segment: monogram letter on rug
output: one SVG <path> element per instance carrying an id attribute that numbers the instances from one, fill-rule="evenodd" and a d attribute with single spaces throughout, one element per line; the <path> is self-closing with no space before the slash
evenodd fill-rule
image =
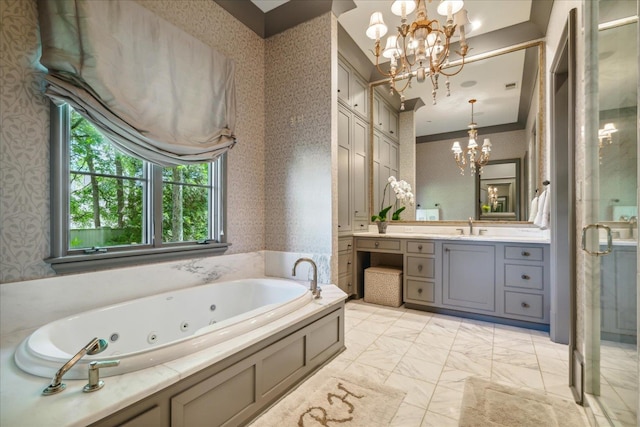
<path id="1" fill-rule="evenodd" d="M 253 422 L 250 427 L 274 427 L 287 426 L 314 427 L 368 427 L 389 425 L 406 393 L 397 389 L 376 383 L 366 378 L 341 371 L 323 369 L 303 383 Z"/>
<path id="2" fill-rule="evenodd" d="M 329 418 L 327 410 L 323 407 L 314 406 L 307 409 L 300 417 L 298 421 L 298 426 L 302 427 L 306 426 L 304 420 L 307 415 L 317 422 L 322 426 L 330 426 L 329 422 L 334 423 L 344 423 L 353 420 L 353 416 L 351 416 L 340 418 Z M 357 395 L 346 389 L 342 383 L 338 383 L 337 388 L 345 392 L 344 397 L 333 393 L 327 393 L 327 400 L 329 405 L 333 407 L 334 398 L 336 398 L 349 407 L 346 413 L 351 414 L 354 412 L 355 406 L 346 399 L 350 396 L 352 396 L 358 399 L 362 399 L 365 395 Z M 318 411 L 323 415 L 320 416 L 316 415 Z"/>

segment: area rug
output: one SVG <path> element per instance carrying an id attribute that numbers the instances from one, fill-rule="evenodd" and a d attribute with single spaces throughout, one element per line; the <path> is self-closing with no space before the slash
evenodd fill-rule
<path id="1" fill-rule="evenodd" d="M 377 384 L 363 377 L 355 376 L 345 372 L 322 370 L 281 400 L 253 422 L 250 426 L 255 427 L 295 426 L 304 427 L 336 426 L 363 427 L 385 426 L 389 425 L 405 395 L 403 391 L 383 385 Z"/>
<path id="2" fill-rule="evenodd" d="M 517 427 L 551 427 L 558 426 L 567 427 L 572 426 L 581 427 L 588 425 L 588 421 L 580 412 L 578 405 L 572 401 L 566 400 L 559 397 L 553 397 L 547 394 L 515 388 L 491 382 L 475 377 L 471 377 L 466 380 L 465 385 L 459 427 L 488 427 L 492 426 Z"/>

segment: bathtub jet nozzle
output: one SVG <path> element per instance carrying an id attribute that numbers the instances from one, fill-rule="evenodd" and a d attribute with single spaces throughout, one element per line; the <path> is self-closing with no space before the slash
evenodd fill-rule
<path id="1" fill-rule="evenodd" d="M 103 351 L 107 348 L 108 344 L 106 340 L 95 337 L 58 370 L 52 380 L 50 385 L 43 390 L 42 395 L 50 395 L 58 393 L 64 390 L 66 386 L 61 380 L 65 373 L 69 371 L 80 359 L 86 355 L 94 355 Z"/>

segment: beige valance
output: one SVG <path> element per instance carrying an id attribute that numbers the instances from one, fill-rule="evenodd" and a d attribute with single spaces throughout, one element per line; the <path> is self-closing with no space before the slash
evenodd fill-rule
<path id="1" fill-rule="evenodd" d="M 234 145 L 235 103 L 234 62 L 185 32 L 169 23 L 134 1 L 120 0 L 101 1 L 83 0 L 39 0 L 38 4 L 42 49 L 41 63 L 48 69 L 46 94 L 56 101 L 68 103 L 100 129 L 114 144 L 127 153 L 164 166 L 211 161 Z"/>

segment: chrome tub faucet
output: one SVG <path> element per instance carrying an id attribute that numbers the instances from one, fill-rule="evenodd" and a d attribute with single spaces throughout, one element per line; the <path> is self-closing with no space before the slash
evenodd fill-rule
<path id="1" fill-rule="evenodd" d="M 308 258 L 299 258 L 294 264 L 292 271 L 292 274 L 295 278 L 296 274 L 296 269 L 299 263 L 303 262 L 307 262 L 311 264 L 313 271 L 313 278 L 310 284 L 310 290 L 315 299 L 321 299 L 321 290 L 318 286 L 317 279 L 317 265 L 312 259 Z"/>
<path id="2" fill-rule="evenodd" d="M 83 357 L 86 355 L 92 355 L 97 354 L 105 350 L 108 345 L 107 341 L 103 339 L 98 339 L 97 337 L 93 339 L 77 353 L 58 370 L 52 380 L 50 385 L 43 390 L 42 395 L 50 395 L 58 393 L 64 390 L 67 386 L 62 381 L 62 377 Z"/>

